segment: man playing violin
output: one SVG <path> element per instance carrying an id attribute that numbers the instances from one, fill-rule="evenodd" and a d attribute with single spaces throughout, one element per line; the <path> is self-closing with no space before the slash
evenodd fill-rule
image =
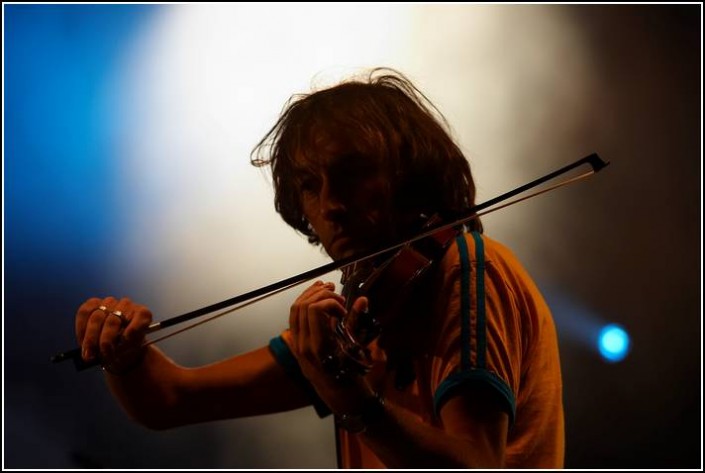
<path id="1" fill-rule="evenodd" d="M 76 313 L 76 331 L 84 361 L 100 359 L 110 389 L 132 419 L 150 428 L 162 429 L 200 422 L 285 411 L 313 405 L 318 416 L 335 415 L 339 466 L 357 468 L 559 468 L 563 466 L 564 438 L 561 374 L 556 333 L 550 311 L 535 284 L 509 249 L 484 235 L 478 218 L 424 244 L 422 271 L 388 275 L 368 284 L 374 291 L 356 293 L 357 283 L 343 296 L 335 291 L 335 284 L 316 281 L 293 302 L 289 315 L 289 328 L 263 348 L 199 368 L 180 367 L 153 345 L 143 346 L 152 315 L 149 309 L 124 298 L 89 298 Z M 393 245 L 417 235 L 430 218 L 449 222 L 474 205 L 475 188 L 468 162 L 450 135 L 442 115 L 404 76 L 391 69 L 375 69 L 366 77 L 292 99 L 274 126 L 253 151 L 252 164 L 272 167 L 276 209 L 287 223 L 337 260 Z M 388 270 L 374 262 L 368 272 L 377 275 Z M 350 366 L 364 366 L 359 370 L 341 369 Z M 360 349 L 351 355 L 345 346 Z"/>

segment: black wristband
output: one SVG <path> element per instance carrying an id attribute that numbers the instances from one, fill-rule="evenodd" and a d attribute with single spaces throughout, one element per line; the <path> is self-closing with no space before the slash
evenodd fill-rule
<path id="1" fill-rule="evenodd" d="M 356 414 L 343 414 L 336 417 L 336 426 L 344 429 L 351 433 L 357 434 L 365 432 L 369 426 L 378 422 L 385 416 L 385 406 L 383 397 L 376 393 L 374 396 L 367 399 L 363 404 L 361 409 Z"/>

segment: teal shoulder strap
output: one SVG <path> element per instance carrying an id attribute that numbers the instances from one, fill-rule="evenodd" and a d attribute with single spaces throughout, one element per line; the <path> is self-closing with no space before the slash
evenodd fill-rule
<path id="1" fill-rule="evenodd" d="M 472 268 L 467 244 L 464 234 L 460 234 L 456 238 L 460 256 L 461 282 L 461 340 L 462 344 L 461 365 L 463 371 L 473 368 L 470 358 L 470 350 L 473 334 L 476 340 L 477 354 L 477 364 L 474 368 L 485 368 L 486 360 L 486 338 L 484 274 L 485 270 L 484 253 L 484 245 L 481 235 L 477 232 L 471 232 L 475 245 L 476 274 L 475 291 L 477 304 L 476 327 L 471 327 L 471 302 L 470 285 Z"/>

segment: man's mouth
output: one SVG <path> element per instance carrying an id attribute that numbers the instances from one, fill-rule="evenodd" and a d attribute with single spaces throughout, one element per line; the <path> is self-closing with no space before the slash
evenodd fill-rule
<path id="1" fill-rule="evenodd" d="M 331 240 L 330 249 L 331 247 L 332 256 L 339 258 L 347 257 L 355 255 L 362 255 L 365 251 L 369 250 L 366 239 L 346 234 L 338 234 Z"/>

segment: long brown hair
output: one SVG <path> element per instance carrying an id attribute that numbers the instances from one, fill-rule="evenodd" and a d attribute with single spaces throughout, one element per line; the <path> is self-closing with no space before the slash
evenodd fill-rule
<path id="1" fill-rule="evenodd" d="M 382 167 L 390 184 L 393 208 L 400 215 L 437 214 L 448 221 L 474 205 L 476 190 L 468 162 L 452 138 L 446 120 L 437 108 L 402 74 L 392 69 L 376 67 L 365 77 L 348 80 L 335 86 L 308 94 L 299 94 L 291 96 L 277 122 L 251 152 L 251 163 L 257 167 L 271 165 L 275 197 L 275 208 L 290 226 L 307 236 L 310 243 L 321 243 L 304 217 L 295 162 L 296 154 L 313 156 L 321 145 L 321 136 L 343 144 L 349 155 L 373 157 Z M 467 224 L 469 230 L 482 231 L 481 221 L 476 219 Z"/>

